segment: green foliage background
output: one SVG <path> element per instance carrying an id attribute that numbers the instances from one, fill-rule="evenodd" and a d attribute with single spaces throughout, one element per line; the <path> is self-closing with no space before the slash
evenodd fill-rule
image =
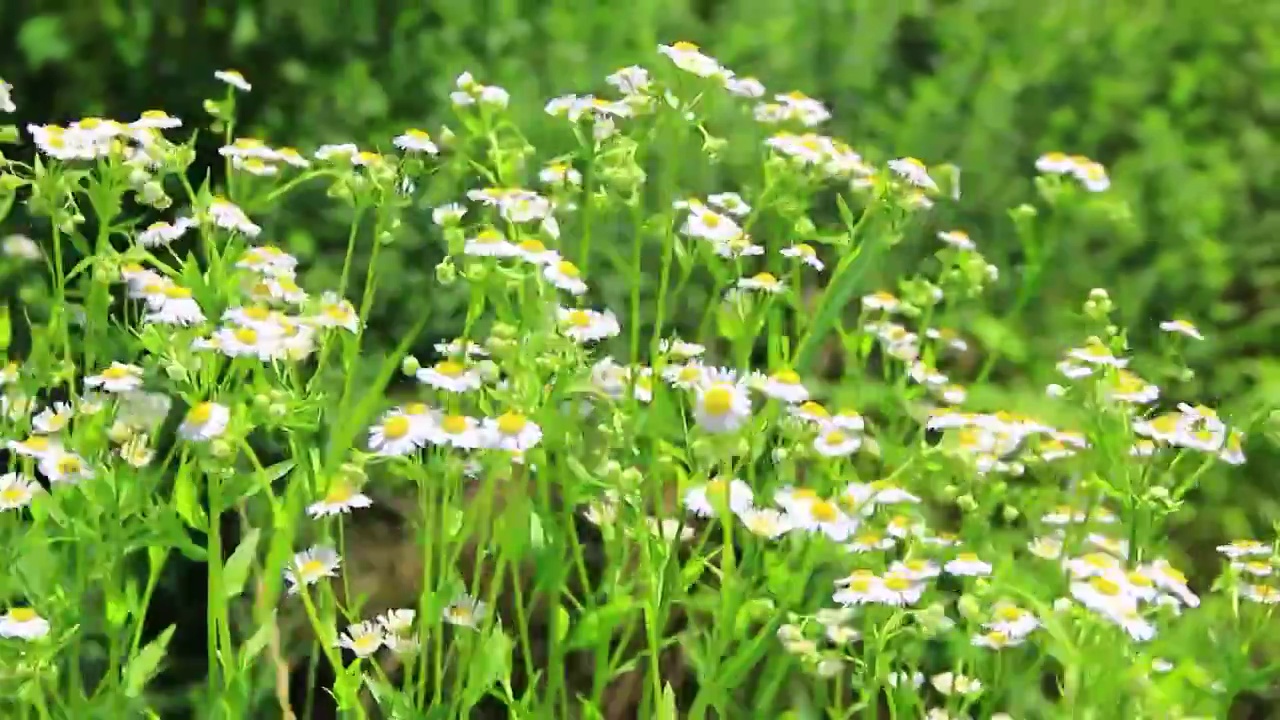
<path id="1" fill-rule="evenodd" d="M 861 0 L 640 0 L 623 4 L 560 0 L 482 0 L 478 2 L 342 2 L 338 0 L 102 0 L 93 4 L 29 0 L 0 5 L 0 75 L 15 85 L 20 121 L 67 121 L 83 115 L 130 116 L 146 108 L 161 107 L 199 126 L 203 96 L 219 91 L 210 74 L 226 66 L 241 69 L 256 87 L 242 102 L 243 133 L 308 150 L 320 143 L 349 141 L 386 149 L 392 136 L 410 125 L 436 130 L 451 119 L 448 95 L 457 73 L 469 69 L 482 82 L 506 87 L 532 143 L 552 152 L 569 139 L 541 110 L 552 95 L 603 90 L 603 76 L 620 66 L 652 61 L 657 43 L 691 39 L 741 74 L 758 76 L 774 91 L 800 89 L 831 104 L 837 118 L 826 128 L 872 158 L 912 154 L 930 163 L 951 161 L 963 168 L 963 213 L 938 222 L 967 229 L 1008 275 L 1017 272 L 1017 247 L 1007 209 L 1033 199 L 1033 158 L 1049 149 L 1090 155 L 1111 168 L 1113 190 L 1131 203 L 1131 231 L 1103 234 L 1082 227 L 1069 247 L 1059 247 L 1042 294 L 1014 328 L 980 317 L 970 329 L 985 347 L 1000 346 L 1012 362 L 1000 374 L 1007 390 L 1032 403 L 1053 372 L 1048 359 L 1080 341 L 1075 312 L 1091 287 L 1107 287 L 1141 347 L 1161 320 L 1181 313 L 1199 324 L 1210 338 L 1190 351 L 1197 378 L 1177 394 L 1224 405 L 1240 421 L 1264 416 L 1280 389 L 1280 172 L 1280 4 L 1245 0 L 1069 0 L 1045 3 L 1011 0 L 865 2 Z M 388 347 L 422 310 L 433 313 L 432 336 L 449 336 L 460 324 L 459 299 L 438 287 L 432 275 L 441 253 L 425 207 L 458 196 L 458 178 L 440 178 L 424 190 L 424 209 L 402 241 L 387 249 L 381 283 L 405 300 L 402 308 L 384 302 L 372 328 Z M 1265 532 L 1264 520 L 1279 517 L 1263 425 L 1257 425 L 1248 448 L 1255 460 L 1247 486 L 1205 488 L 1206 512 L 1187 531 L 1191 540 Z M 333 284 L 346 242 L 324 218 L 332 204 L 319 197 L 289 206 L 267 231 L 302 258 L 317 285 Z M 732 190 L 732 171 L 688 181 Z M 1037 357 L 1034 372 L 1016 362 Z"/>

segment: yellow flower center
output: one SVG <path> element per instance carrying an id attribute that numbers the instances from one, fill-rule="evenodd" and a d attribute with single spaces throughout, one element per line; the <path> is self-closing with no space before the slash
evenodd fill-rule
<path id="1" fill-rule="evenodd" d="M 576 278 L 580 276 L 580 270 L 576 265 L 568 261 L 562 261 L 557 264 L 557 271 L 564 276 L 572 278 Z"/>
<path id="2" fill-rule="evenodd" d="M 411 422 L 407 417 L 400 415 L 396 415 L 386 420 L 383 424 L 383 433 L 386 438 L 394 440 L 403 438 L 408 435 L 411 428 Z"/>
<path id="3" fill-rule="evenodd" d="M 1119 584 L 1109 579 L 1100 576 L 1096 576 L 1090 579 L 1090 583 L 1095 590 L 1102 594 L 1110 596 L 1119 596 L 1122 590 Z"/>
<path id="4" fill-rule="evenodd" d="M 487 229 L 480 232 L 476 237 L 476 242 L 487 243 L 496 243 L 504 239 L 502 235 L 495 230 L 491 229 Z"/>
<path id="5" fill-rule="evenodd" d="M 80 472 L 83 466 L 79 459 L 73 456 L 64 456 L 57 461 L 56 465 L 57 469 L 60 474 L 74 474 Z"/>
<path id="6" fill-rule="evenodd" d="M 591 316 L 586 312 L 582 310 L 573 310 L 567 314 L 567 320 L 570 325 L 581 328 L 585 328 L 591 326 Z"/>
<path id="7" fill-rule="evenodd" d="M 973 553 L 959 553 L 956 558 L 958 561 L 967 562 L 974 562 L 978 561 L 978 556 Z"/>
<path id="8" fill-rule="evenodd" d="M 309 559 L 300 564 L 298 572 L 299 576 L 304 580 L 318 577 L 326 572 L 324 563 L 316 559 Z"/>
<path id="9" fill-rule="evenodd" d="M 359 635 L 352 640 L 353 649 L 357 652 L 367 652 L 372 650 L 378 646 L 381 641 L 377 634 L 370 633 Z"/>
<path id="10" fill-rule="evenodd" d="M 794 370 L 780 370 L 774 374 L 772 379 L 777 382 L 790 385 L 798 385 L 802 382 L 800 376 Z"/>
<path id="11" fill-rule="evenodd" d="M 28 449 L 35 452 L 41 452 L 46 450 L 51 446 L 48 438 L 41 436 L 31 436 L 22 444 Z"/>
<path id="12" fill-rule="evenodd" d="M 443 418 L 440 423 L 441 428 L 447 433 L 455 435 L 465 432 L 468 428 L 467 416 L 458 415 L 448 415 Z"/>
<path id="13" fill-rule="evenodd" d="M 779 281 L 773 274 L 767 272 L 763 272 L 756 275 L 752 278 L 757 284 L 768 286 L 776 286 Z"/>
<path id="14" fill-rule="evenodd" d="M 812 257 L 816 256 L 816 252 L 814 248 L 807 244 L 803 243 L 799 243 L 794 246 L 794 248 L 802 257 Z"/>
<path id="15" fill-rule="evenodd" d="M 103 378 L 114 380 L 125 379 L 131 375 L 129 368 L 122 366 L 111 366 L 103 371 L 101 374 Z"/>
<path id="16" fill-rule="evenodd" d="M 871 578 L 867 577 L 855 577 L 850 579 L 848 587 L 852 592 L 863 593 L 868 592 L 871 588 Z"/>
<path id="17" fill-rule="evenodd" d="M 541 253 L 546 251 L 546 246 L 541 241 L 534 239 L 529 239 L 522 241 L 519 245 L 519 247 L 524 250 L 531 253 Z"/>
<path id="18" fill-rule="evenodd" d="M 233 334 L 236 340 L 245 345 L 253 345 L 257 343 L 259 338 L 258 333 L 253 328 L 237 328 Z"/>
<path id="19" fill-rule="evenodd" d="M 829 417 L 829 412 L 819 403 L 812 401 L 806 401 L 799 407 L 800 411 L 813 416 L 824 418 Z"/>
<path id="20" fill-rule="evenodd" d="M 715 229 L 721 224 L 721 217 L 715 213 L 707 212 L 702 217 L 703 222 L 708 228 Z"/>
<path id="21" fill-rule="evenodd" d="M 9 610 L 8 615 L 12 621 L 24 623 L 36 620 L 39 617 L 35 611 L 29 608 L 13 608 Z"/>
<path id="22" fill-rule="evenodd" d="M 527 419 L 521 414 L 513 412 L 508 412 L 498 417 L 496 423 L 499 432 L 505 435 L 517 435 L 525 428 L 528 423 Z"/>
<path id="23" fill-rule="evenodd" d="M 839 445 L 843 443 L 848 439 L 845 433 L 839 430 L 830 430 L 824 437 L 824 442 L 828 445 Z"/>
<path id="24" fill-rule="evenodd" d="M 19 486 L 9 486 L 0 491 L 0 499 L 10 503 L 17 502 L 21 502 L 26 499 L 27 493 L 25 489 Z"/>
<path id="25" fill-rule="evenodd" d="M 1132 571 L 1127 574 L 1127 578 L 1130 584 L 1140 587 L 1149 587 L 1153 586 L 1153 580 L 1139 571 Z"/>
<path id="26" fill-rule="evenodd" d="M 342 482 L 338 482 L 328 490 L 324 498 L 324 503 L 334 505 L 345 503 L 353 497 L 354 493 L 353 489 L 347 484 Z"/>
<path id="27" fill-rule="evenodd" d="M 996 615 L 999 619 L 1012 622 L 1021 619 L 1023 614 L 1020 609 L 1013 607 L 1004 607 L 997 610 Z"/>
<path id="28" fill-rule="evenodd" d="M 410 403 L 404 406 L 404 412 L 409 415 L 422 415 L 428 412 L 429 408 L 426 404 L 418 402 Z"/>
<path id="29" fill-rule="evenodd" d="M 908 590 L 912 587 L 912 581 L 905 577 L 898 575 L 894 575 L 885 578 L 884 582 L 884 586 L 891 591 L 900 592 Z"/>
<path id="30" fill-rule="evenodd" d="M 175 285 L 167 287 L 163 292 L 166 297 L 172 299 L 190 299 L 192 296 L 192 291 L 189 289 Z"/>
<path id="31" fill-rule="evenodd" d="M 704 394 L 704 407 L 707 413 L 717 416 L 727 415 L 731 410 L 733 405 L 733 393 L 731 389 L 722 384 L 709 388 Z"/>
<path id="32" fill-rule="evenodd" d="M 202 402 L 192 408 L 188 413 L 186 419 L 188 423 L 195 425 L 202 425 L 210 421 L 214 407 L 212 402 Z"/>
<path id="33" fill-rule="evenodd" d="M 861 545 L 868 546 L 872 546 L 882 542 L 883 536 L 877 533 L 866 533 L 858 535 L 855 539 L 855 542 Z"/>
<path id="34" fill-rule="evenodd" d="M 1007 644 L 1009 638 L 1006 633 L 999 631 L 989 631 L 986 636 L 991 643 L 997 645 L 1002 645 Z"/>
<path id="35" fill-rule="evenodd" d="M 811 503 L 809 510 L 811 516 L 819 522 L 828 523 L 837 520 L 839 516 L 839 509 L 832 503 L 825 500 L 818 500 Z"/>
<path id="36" fill-rule="evenodd" d="M 406 133 L 407 136 L 419 140 L 429 140 L 430 138 L 429 133 L 420 129 L 409 129 Z"/>
<path id="37" fill-rule="evenodd" d="M 693 43 L 685 41 L 679 41 L 670 46 L 675 50 L 683 52 L 695 52 L 699 50 L 699 46 Z"/>
<path id="38" fill-rule="evenodd" d="M 449 360 L 445 360 L 437 363 L 434 368 L 436 372 L 450 378 L 457 378 L 463 375 L 466 369 L 463 365 L 457 362 Z"/>

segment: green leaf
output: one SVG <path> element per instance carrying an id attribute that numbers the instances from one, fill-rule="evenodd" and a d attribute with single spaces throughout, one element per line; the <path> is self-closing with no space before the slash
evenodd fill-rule
<path id="1" fill-rule="evenodd" d="M 509 678 L 513 644 L 510 638 L 500 629 L 494 628 L 483 641 L 471 659 L 467 682 L 464 692 L 466 699 L 463 706 L 469 710 L 494 686 L 500 682 Z"/>
<path id="2" fill-rule="evenodd" d="M 186 523 L 190 527 L 197 530 L 206 531 L 208 524 L 207 517 L 199 499 L 197 490 L 188 466 L 184 466 L 179 472 L 175 481 L 173 492 L 174 507 L 179 515 Z"/>
<path id="3" fill-rule="evenodd" d="M 265 647 L 270 638 L 271 632 L 276 629 L 275 611 L 268 621 L 261 622 L 253 634 L 245 642 L 241 649 L 239 656 L 242 669 L 247 670 Z"/>
<path id="4" fill-rule="evenodd" d="M 156 673 L 160 662 L 164 656 L 169 642 L 177 625 L 170 625 L 160 636 L 142 648 L 129 662 L 123 672 L 126 696 L 133 698 L 139 697 L 145 685 Z"/>
<path id="5" fill-rule="evenodd" d="M 255 527 L 246 535 L 226 562 L 223 577 L 223 594 L 228 599 L 237 597 L 242 593 L 253 561 L 256 556 L 256 548 L 261 532 Z"/>
<path id="6" fill-rule="evenodd" d="M 46 14 L 29 18 L 22 25 L 17 34 L 17 44 L 25 56 L 28 64 L 33 69 L 38 69 L 51 62 L 62 62 L 72 55 L 72 47 L 67 41 L 62 19 L 59 15 Z"/>
<path id="7" fill-rule="evenodd" d="M 12 337 L 12 326 L 10 318 L 10 311 L 8 305 L 0 305 L 0 352 L 6 351 L 10 345 Z"/>

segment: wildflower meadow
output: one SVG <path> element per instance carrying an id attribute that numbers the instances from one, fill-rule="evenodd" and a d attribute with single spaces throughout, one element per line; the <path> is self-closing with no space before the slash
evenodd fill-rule
<path id="1" fill-rule="evenodd" d="M 1260 441 L 1268 410 L 1229 414 L 1196 392 L 1184 353 L 1215 336 L 1197 317 L 1159 317 L 1125 327 L 1105 286 L 1048 308 L 1076 331 L 1026 346 L 1056 345 L 1054 354 L 1013 357 L 974 328 L 988 315 L 1014 320 L 1050 301 L 1040 291 L 1065 259 L 1056 250 L 1076 233 L 1123 226 L 1132 216 L 1102 159 L 1051 146 L 1021 172 L 1035 180 L 1036 201 L 1009 208 L 1000 265 L 983 253 L 994 241 L 963 225 L 966 171 L 942 158 L 895 157 L 825 133 L 833 113 L 824 101 L 723 65 L 709 48 L 672 40 L 601 80 L 606 93 L 537 98 L 556 138 L 535 148 L 507 90 L 466 73 L 455 80 L 448 126 L 406 130 L 371 148 L 343 141 L 307 148 L 239 133 L 237 105 L 270 89 L 234 69 L 205 78 L 205 117 L 177 117 L 165 111 L 8 128 L 0 165 L 0 289 L 13 293 L 0 320 L 0 458 L 0 714 L 6 718 L 795 718 L 1270 718 L 1280 687 L 1278 528 L 1189 548 L 1171 530 L 1206 486 L 1230 487 Z M 280 209 L 302 192 L 323 192 L 346 256 L 331 285 L 307 283 Z M 439 256 L 430 290 L 409 292 L 381 279 L 414 256 L 389 255 L 409 221 L 429 219 Z M 371 313 L 395 314 L 409 329 L 389 350 L 367 340 Z M 461 330 L 456 338 L 412 353 L 446 306 Z M 0 82 L 0 125 L 21 107 L 24 89 Z M 1047 379 L 1033 395 L 1000 392 L 1010 374 Z M 200 166 L 194 144 L 213 135 L 221 146 L 215 166 Z M 32 229 L 22 235 L 5 225 L 20 210 Z M 1190 551 L 1216 559 L 1191 573 Z M 181 566 L 180 594 L 161 583 Z"/>

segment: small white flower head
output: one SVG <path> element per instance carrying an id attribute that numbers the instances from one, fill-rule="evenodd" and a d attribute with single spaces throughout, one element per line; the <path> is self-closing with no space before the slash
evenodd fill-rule
<path id="1" fill-rule="evenodd" d="M 657 51 L 670 59 L 677 68 L 695 75 L 706 78 L 726 75 L 727 71 L 713 58 L 704 54 L 697 45 L 689 42 L 680 41 L 669 45 L 659 45 Z"/>
<path id="2" fill-rule="evenodd" d="M 143 247 L 152 248 L 166 246 L 179 239 L 191 228 L 195 225 L 194 221 L 188 218 L 180 218 L 173 223 L 159 221 L 150 225 L 138 235 L 138 241 Z"/>
<path id="3" fill-rule="evenodd" d="M 264 362 L 269 362 L 284 356 L 282 331 L 276 325 L 264 325 L 260 327 L 227 327 L 217 330 L 212 337 L 212 347 L 229 357 L 237 357 L 246 356 L 255 357 Z"/>
<path id="4" fill-rule="evenodd" d="M 731 380 L 718 380 L 695 388 L 694 416 L 698 425 L 708 432 L 717 433 L 733 432 L 742 426 L 751 416 L 751 400 L 746 388 L 742 383 Z"/>
<path id="5" fill-rule="evenodd" d="M 550 249 L 541 241 L 535 238 L 526 238 L 516 245 L 518 257 L 535 265 L 550 267 L 560 262 L 561 258 L 558 253 Z"/>
<path id="6" fill-rule="evenodd" d="M 42 487 L 34 480 L 19 473 L 11 473 L 0 474 L 0 512 L 18 509 L 29 505 L 36 493 L 41 491 Z"/>
<path id="7" fill-rule="evenodd" d="M 416 616 L 416 611 L 412 609 L 391 609 L 376 618 L 376 622 L 381 626 L 387 635 L 400 636 L 408 636 L 413 629 Z"/>
<path id="8" fill-rule="evenodd" d="M 245 92 L 251 92 L 252 86 L 238 70 L 231 69 L 215 71 L 214 77 L 224 83 L 238 90 Z"/>
<path id="9" fill-rule="evenodd" d="M 585 343 L 616 336 L 620 330 L 616 317 L 610 309 L 602 312 L 589 309 L 571 309 L 562 307 L 557 309 L 557 316 L 562 334 L 580 343 Z"/>
<path id="10" fill-rule="evenodd" d="M 582 295 L 588 290 L 587 284 L 581 278 L 581 272 L 575 264 L 566 260 L 560 260 L 556 262 L 548 263 L 543 272 L 545 278 L 559 289 L 564 290 L 574 295 Z"/>
<path id="11" fill-rule="evenodd" d="M 1037 160 L 1035 164 L 1036 170 L 1043 173 L 1060 174 L 1071 174 L 1075 172 L 1077 167 L 1077 162 L 1070 156 L 1061 152 L 1054 151 L 1043 154 Z"/>
<path id="12" fill-rule="evenodd" d="M 27 261 L 36 261 L 42 259 L 43 252 L 35 241 L 25 235 L 13 234 L 5 237 L 0 246 L 0 253 L 7 257 Z"/>
<path id="13" fill-rule="evenodd" d="M 487 605 L 483 602 L 466 593 L 461 593 L 444 608 L 443 615 L 444 621 L 455 626 L 466 627 L 474 629 L 478 628 L 486 616 L 488 611 Z"/>
<path id="14" fill-rule="evenodd" d="M 851 540 L 845 547 L 851 552 L 855 554 L 886 550 L 893 548 L 897 542 L 897 538 L 877 532 L 863 532 L 853 536 Z"/>
<path id="15" fill-rule="evenodd" d="M 312 585 L 325 578 L 336 576 L 341 559 L 335 550 L 326 546 L 314 546 L 295 555 L 288 568 L 284 571 L 284 576 L 289 586 L 288 594 L 296 594 L 301 587 Z"/>
<path id="16" fill-rule="evenodd" d="M 507 240 L 503 234 L 494 228 L 490 227 L 482 230 L 475 236 L 466 240 L 463 252 L 467 255 L 482 257 L 513 257 L 519 254 L 516 246 Z"/>
<path id="17" fill-rule="evenodd" d="M 0 78 L 0 112 L 9 113 L 13 113 L 18 109 L 12 99 L 12 92 L 13 86 L 9 83 Z"/>
<path id="18" fill-rule="evenodd" d="M 426 131 L 418 129 L 410 129 L 393 139 L 393 144 L 402 150 L 413 153 L 425 153 L 433 156 L 439 154 L 439 149 Z"/>
<path id="19" fill-rule="evenodd" d="M 820 431 L 813 443 L 814 450 L 820 455 L 827 457 L 843 457 L 855 453 L 862 446 L 862 439 L 860 435 L 854 432 L 831 425 Z"/>
<path id="20" fill-rule="evenodd" d="M 1257 584 L 1245 584 L 1240 591 L 1241 597 L 1254 602 L 1266 605 L 1273 605 L 1280 604 L 1280 590 L 1276 586 Z"/>
<path id="21" fill-rule="evenodd" d="M 1272 552 L 1271 546 L 1256 540 L 1246 539 L 1248 540 L 1235 540 L 1228 544 L 1217 546 L 1218 552 L 1233 560 L 1237 560 L 1241 558 L 1255 556 L 1269 556 Z"/>
<path id="22" fill-rule="evenodd" d="M 711 205 L 731 215 L 738 217 L 742 217 L 748 215 L 751 211 L 752 207 L 744 201 L 738 193 L 734 192 L 727 192 L 709 195 L 706 201 Z"/>
<path id="23" fill-rule="evenodd" d="M 454 393 L 466 393 L 479 389 L 483 383 L 480 373 L 474 368 L 453 360 L 442 360 L 433 366 L 419 369 L 416 374 L 418 381 L 439 390 Z"/>
<path id="24" fill-rule="evenodd" d="M 903 561 L 895 561 L 890 565 L 886 575 L 896 574 L 917 582 L 931 579 L 937 577 L 941 571 L 937 564 L 925 559 L 914 558 Z"/>
<path id="25" fill-rule="evenodd" d="M 179 434 L 184 438 L 192 441 L 203 442 L 222 436 L 227 429 L 230 419 L 230 410 L 227 406 L 214 402 L 206 401 L 195 404 L 186 414 L 183 421 L 178 430 Z"/>
<path id="26" fill-rule="evenodd" d="M 739 520 L 748 531 L 757 536 L 769 539 L 774 539 L 788 533 L 793 527 L 789 516 L 777 509 L 749 507 L 737 513 Z"/>
<path id="27" fill-rule="evenodd" d="M 297 265 L 297 258 L 269 244 L 248 249 L 236 263 L 236 268 L 245 269 L 266 276 L 293 276 Z"/>
<path id="28" fill-rule="evenodd" d="M 1160 330 L 1168 333 L 1179 334 L 1197 340 L 1205 340 L 1203 335 L 1191 322 L 1181 319 L 1165 321 L 1160 323 Z"/>
<path id="29" fill-rule="evenodd" d="M 163 110 L 151 109 L 142 112 L 139 118 L 130 124 L 130 128 L 136 130 L 157 130 L 174 129 L 182 126 L 182 120 L 170 115 Z"/>
<path id="30" fill-rule="evenodd" d="M 112 361 L 111 365 L 96 375 L 86 377 L 84 381 L 86 387 L 99 389 L 111 393 L 128 393 L 140 389 L 142 385 L 142 369 L 134 365 L 116 362 Z"/>
<path id="31" fill-rule="evenodd" d="M 567 163 L 553 162 L 541 169 L 539 173 L 539 180 L 547 185 L 576 187 L 582 184 L 582 176 L 580 172 Z"/>
<path id="32" fill-rule="evenodd" d="M 737 283 L 737 288 L 745 290 L 752 290 L 762 292 L 769 294 L 777 294 L 782 292 L 786 289 L 784 283 L 771 273 L 767 272 L 761 272 L 753 276 L 745 278 L 740 278 Z"/>
<path id="33" fill-rule="evenodd" d="M 758 388 L 762 393 L 768 397 L 792 404 L 802 403 L 809 399 L 809 391 L 805 388 L 799 375 L 795 371 L 788 369 L 783 369 L 775 372 L 759 383 Z"/>
<path id="34" fill-rule="evenodd" d="M 1038 618 L 1030 611 L 1009 603 L 999 603 L 993 608 L 991 620 L 982 626 L 990 631 L 999 633 L 1010 639 L 1019 640 L 1025 637 L 1042 625 Z"/>
<path id="35" fill-rule="evenodd" d="M 948 672 L 933 676 L 930 681 L 934 688 L 944 695 L 958 694 L 963 695 L 975 695 L 981 692 L 983 685 L 978 679 Z"/>
<path id="36" fill-rule="evenodd" d="M 308 506 L 307 511 L 308 515 L 314 518 L 330 516 L 348 513 L 353 509 L 366 508 L 372 505 L 372 500 L 357 489 L 344 479 L 340 479 L 333 482 L 322 499 Z"/>
<path id="37" fill-rule="evenodd" d="M 339 636 L 337 646 L 351 650 L 357 657 L 365 658 L 374 654 L 384 645 L 385 639 L 383 628 L 377 623 L 372 621 L 366 621 L 349 625 L 345 633 Z"/>
<path id="38" fill-rule="evenodd" d="M 686 492 L 683 505 L 691 512 L 701 517 L 714 517 L 728 511 L 740 515 L 753 507 L 754 493 L 748 484 L 738 479 L 725 480 L 717 478 L 709 481 L 705 484 L 693 488 Z"/>
<path id="39" fill-rule="evenodd" d="M 861 301 L 863 309 L 867 311 L 879 311 L 887 313 L 896 313 L 901 306 L 901 303 L 897 297 L 885 291 L 880 291 L 864 296 Z"/>
<path id="40" fill-rule="evenodd" d="M 737 239 L 743 235 L 743 231 L 740 225 L 727 214 L 720 213 L 699 202 L 695 203 L 688 203 L 689 215 L 681 229 L 682 233 L 690 237 L 706 240 L 714 244 L 728 243 Z"/>
<path id="41" fill-rule="evenodd" d="M 832 598 L 834 602 L 844 606 L 850 606 L 879 603 L 883 601 L 884 595 L 883 580 L 868 570 L 860 569 L 847 576 L 837 580 L 836 584 L 840 589 L 835 592 Z"/>
<path id="42" fill-rule="evenodd" d="M 314 326 L 325 328 L 341 328 L 353 333 L 358 333 L 360 325 L 360 321 L 357 311 L 352 303 L 333 292 L 325 292 L 321 298 L 318 312 L 307 320 Z"/>
<path id="43" fill-rule="evenodd" d="M 629 66 L 620 69 L 606 77 L 606 82 L 623 94 L 630 96 L 645 93 L 650 87 L 650 77 L 647 69 L 639 66 Z"/>
<path id="44" fill-rule="evenodd" d="M 482 345 L 473 341 L 457 338 L 447 343 L 437 343 L 433 346 L 436 352 L 449 357 L 453 357 L 461 355 L 472 358 L 480 358 L 487 357 L 491 354 Z"/>
<path id="45" fill-rule="evenodd" d="M 94 471 L 81 456 L 74 453 L 63 451 L 57 451 L 44 455 L 39 459 L 38 468 L 43 475 L 48 478 L 51 483 L 68 483 L 73 484 L 94 477 Z"/>
<path id="46" fill-rule="evenodd" d="M 811 246 L 805 243 L 798 243 L 779 251 L 783 256 L 797 260 L 815 269 L 820 271 L 824 269 L 825 265 L 818 257 L 815 249 Z"/>
<path id="47" fill-rule="evenodd" d="M 858 530 L 858 520 L 843 512 L 835 502 L 819 497 L 791 500 L 784 506 L 791 521 L 797 528 L 824 535 L 837 542 L 844 542 Z"/>
<path id="48" fill-rule="evenodd" d="M 1093 366 L 1109 366 L 1119 368 L 1123 368 L 1128 364 L 1128 360 L 1116 357 L 1108 347 L 1096 338 L 1090 338 L 1083 347 L 1071 349 L 1068 353 L 1068 358 Z"/>
<path id="49" fill-rule="evenodd" d="M 439 226 L 449 227 L 457 225 L 467 213 L 467 209 L 459 203 L 449 203 L 444 205 L 434 208 L 432 212 L 432 219 L 435 224 Z"/>
<path id="50" fill-rule="evenodd" d="M 480 429 L 480 421 L 470 416 L 457 414 L 444 414 L 436 413 L 427 429 L 426 436 L 427 442 L 437 445 L 462 449 L 474 449 L 484 447 L 487 439 L 485 435 Z"/>
<path id="51" fill-rule="evenodd" d="M 958 249 L 971 251 L 976 249 L 976 245 L 966 231 L 960 230 L 952 230 L 950 231 L 939 231 L 938 238 L 944 243 Z"/>
<path id="52" fill-rule="evenodd" d="M 35 431 L 48 435 L 59 433 L 66 429 L 75 415 L 75 410 L 70 404 L 63 402 L 55 402 L 32 418 L 32 425 Z"/>
<path id="53" fill-rule="evenodd" d="M 15 607 L 8 610 L 0 619 L 0 637 L 11 638 L 17 638 L 30 641 L 46 637 L 50 631 L 50 624 L 31 608 L 23 607 Z"/>
<path id="54" fill-rule="evenodd" d="M 753 77 L 742 77 L 730 76 L 725 78 L 725 87 L 728 92 L 736 96 L 753 99 L 762 97 L 765 93 L 766 89 L 764 85 L 757 79 Z"/>
<path id="55" fill-rule="evenodd" d="M 535 446 L 540 442 L 543 434 L 541 428 L 520 412 L 509 411 L 495 418 L 485 418 L 482 424 L 486 439 L 485 447 L 521 453 Z"/>
<path id="56" fill-rule="evenodd" d="M 993 570 L 991 564 L 983 561 L 974 553 L 960 553 L 952 560 L 946 563 L 944 568 L 947 573 L 958 576 L 989 576 Z"/>
<path id="57" fill-rule="evenodd" d="M 931 177 L 925 164 L 921 161 L 913 157 L 905 157 L 888 162 L 889 168 L 913 186 L 928 190 L 937 190 L 937 184 Z"/>
<path id="58" fill-rule="evenodd" d="M 383 417 L 381 421 L 370 429 L 369 448 L 380 455 L 392 456 L 406 455 L 416 451 L 425 440 L 427 419 L 398 410 L 393 410 Z"/>
<path id="59" fill-rule="evenodd" d="M 245 213 L 236 205 L 222 197 L 215 197 L 210 203 L 207 213 L 208 218 L 215 226 L 229 231 L 238 232 L 250 238 L 257 237 L 261 231 L 261 227 L 251 221 Z"/>
<path id="60" fill-rule="evenodd" d="M 1084 186 L 1089 192 L 1104 192 L 1110 187 L 1110 180 L 1107 170 L 1101 163 L 1090 161 L 1075 168 L 1074 175 Z"/>

